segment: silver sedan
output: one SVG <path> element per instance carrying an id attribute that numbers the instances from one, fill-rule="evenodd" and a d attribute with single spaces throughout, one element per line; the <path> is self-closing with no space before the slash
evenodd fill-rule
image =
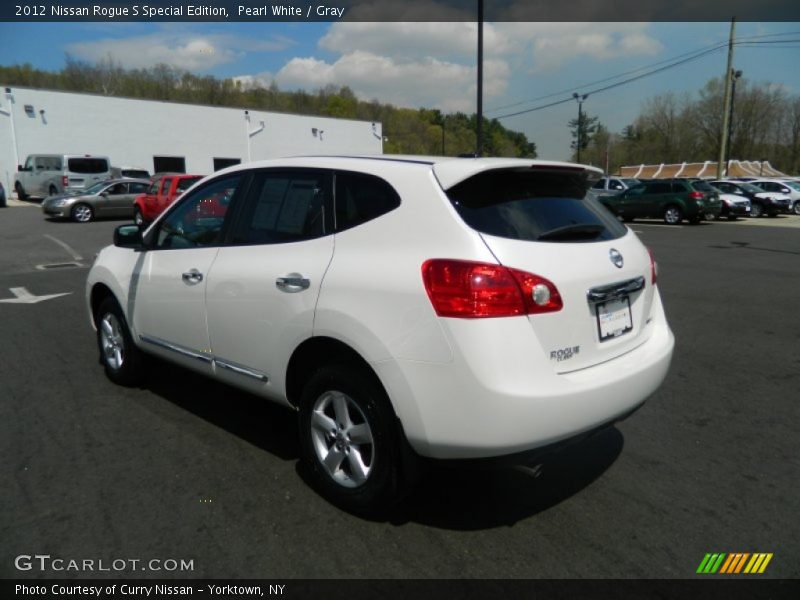
<path id="1" fill-rule="evenodd" d="M 99 217 L 116 217 L 133 218 L 133 204 L 136 197 L 145 192 L 150 184 L 150 180 L 142 179 L 116 179 L 100 182 L 80 193 L 62 194 L 45 198 L 42 203 L 42 210 L 45 215 L 51 217 L 69 218 L 78 222 L 88 222 Z"/>

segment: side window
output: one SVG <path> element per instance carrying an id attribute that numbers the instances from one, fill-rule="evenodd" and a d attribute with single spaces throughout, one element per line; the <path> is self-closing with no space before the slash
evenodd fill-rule
<path id="1" fill-rule="evenodd" d="M 33 156 L 28 156 L 23 167 L 27 170 L 32 170 L 33 166 Z"/>
<path id="2" fill-rule="evenodd" d="M 176 208 L 167 215 L 160 225 L 156 235 L 155 248 L 162 249 L 174 249 L 213 246 L 219 243 L 222 229 L 231 199 L 242 176 L 237 174 L 213 181 L 197 190 L 178 204 Z"/>
<path id="3" fill-rule="evenodd" d="M 400 206 L 400 197 L 389 183 L 378 177 L 365 174 L 345 172 L 336 172 L 335 199 L 335 216 L 336 230 L 341 231 L 351 228 L 376 218 L 391 211 Z"/>
<path id="4" fill-rule="evenodd" d="M 325 222 L 326 205 L 330 204 L 330 175 L 321 171 L 298 170 L 294 171 L 263 171 L 255 174 L 245 207 L 235 229 L 232 242 L 236 244 L 270 244 L 296 242 L 321 237 L 330 233 Z"/>
<path id="5" fill-rule="evenodd" d="M 609 186 L 610 189 L 617 190 L 623 190 L 624 188 L 623 184 L 620 181 L 616 180 L 611 180 Z"/>
<path id="6" fill-rule="evenodd" d="M 130 183 L 130 194 L 141 194 L 147 192 L 147 184 L 141 183 Z"/>
<path id="7" fill-rule="evenodd" d="M 172 183 L 172 178 L 165 178 L 162 180 L 161 191 L 161 195 L 165 196 L 166 195 L 168 194 Z"/>
<path id="8" fill-rule="evenodd" d="M 157 180 L 151 184 L 147 190 L 147 194 L 153 196 L 157 195 L 160 183 L 160 182 L 161 181 Z"/>
<path id="9" fill-rule="evenodd" d="M 37 157 L 35 160 L 35 166 L 36 170 L 47 170 L 48 166 L 48 159 L 45 157 Z"/>
<path id="10" fill-rule="evenodd" d="M 109 195 L 119 195 L 127 193 L 127 185 L 124 183 L 119 183 L 107 189 Z"/>
<path id="11" fill-rule="evenodd" d="M 599 179 L 592 187 L 592 189 L 598 189 L 603 190 L 604 188 L 604 179 Z"/>

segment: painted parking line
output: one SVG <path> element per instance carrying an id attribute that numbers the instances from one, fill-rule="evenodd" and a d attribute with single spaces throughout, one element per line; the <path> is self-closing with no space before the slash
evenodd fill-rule
<path id="1" fill-rule="evenodd" d="M 42 234 L 47 238 L 51 240 L 60 246 L 68 252 L 76 262 L 82 260 L 82 256 L 79 254 L 67 244 L 55 237 L 48 234 Z"/>

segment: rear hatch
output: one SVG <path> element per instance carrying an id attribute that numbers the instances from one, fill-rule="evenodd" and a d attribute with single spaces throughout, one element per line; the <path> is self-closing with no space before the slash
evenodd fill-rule
<path id="1" fill-rule="evenodd" d="M 97 183 L 110 177 L 110 167 L 109 162 L 106 158 L 96 157 L 71 157 L 67 159 L 67 172 L 65 186 L 74 189 L 86 189 Z"/>
<path id="2" fill-rule="evenodd" d="M 610 360 L 631 350 L 646 341 L 651 331 L 646 325 L 653 299 L 652 268 L 649 253 L 634 234 L 586 192 L 592 172 L 579 167 L 533 166 L 486 170 L 444 190 L 463 221 L 478 232 L 500 264 L 546 278 L 556 286 L 564 305 L 556 312 L 529 315 L 525 318 L 534 331 L 546 357 L 557 372 L 562 373 L 584 368 Z"/>

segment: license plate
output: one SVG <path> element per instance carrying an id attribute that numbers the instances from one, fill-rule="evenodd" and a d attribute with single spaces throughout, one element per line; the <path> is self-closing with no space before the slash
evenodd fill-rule
<path id="1" fill-rule="evenodd" d="M 601 342 L 618 337 L 632 330 L 632 320 L 629 297 L 625 297 L 596 304 L 596 309 L 599 338 Z"/>

